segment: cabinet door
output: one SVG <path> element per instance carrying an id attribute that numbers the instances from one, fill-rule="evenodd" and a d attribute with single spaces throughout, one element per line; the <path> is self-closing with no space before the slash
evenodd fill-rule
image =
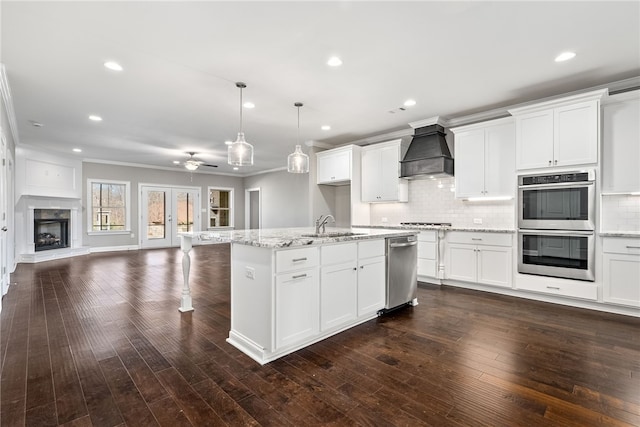
<path id="1" fill-rule="evenodd" d="M 351 152 L 343 150 L 333 153 L 317 156 L 317 166 L 318 170 L 317 175 L 317 183 L 329 183 L 345 181 L 349 181 L 351 178 Z"/>
<path id="2" fill-rule="evenodd" d="M 554 109 L 554 127 L 555 131 L 554 144 L 554 166 L 563 166 L 592 163 L 596 163 L 598 159 L 598 109 L 599 103 L 595 100 L 562 107 Z"/>
<path id="3" fill-rule="evenodd" d="M 276 322 L 276 348 L 280 348 L 293 345 L 319 332 L 319 281 L 317 269 L 311 269 L 276 276 L 276 300 L 275 304 Z"/>
<path id="4" fill-rule="evenodd" d="M 384 147 L 379 150 L 380 162 L 380 167 L 378 174 L 380 177 L 380 187 L 379 189 L 381 200 L 386 201 L 397 201 L 399 198 L 398 192 L 399 176 L 399 150 L 398 145 L 393 145 L 391 146 Z"/>
<path id="5" fill-rule="evenodd" d="M 640 169 L 637 164 L 640 157 L 640 120 L 640 96 L 634 99 L 603 106 L 602 169 L 603 192 L 640 192 Z"/>
<path id="6" fill-rule="evenodd" d="M 479 196 L 483 196 L 485 188 L 484 175 L 485 175 L 484 162 L 485 150 L 484 146 L 485 134 L 484 129 L 460 134 L 455 136 L 455 167 L 456 171 L 455 175 L 456 197 L 461 198 Z"/>
<path id="7" fill-rule="evenodd" d="M 369 149 L 362 151 L 361 174 L 362 172 L 362 202 L 375 202 L 379 201 L 379 195 L 381 184 L 380 161 L 380 150 Z"/>
<path id="8" fill-rule="evenodd" d="M 517 182 L 515 172 L 515 127 L 513 123 L 508 124 L 488 127 L 485 132 L 484 171 L 484 185 L 485 195 L 493 197 L 504 196 L 512 196 L 515 191 L 515 183 Z"/>
<path id="9" fill-rule="evenodd" d="M 448 279 L 453 279 L 457 280 L 475 282 L 477 277 L 476 270 L 476 263 L 477 259 L 476 252 L 476 247 L 473 245 L 468 245 L 451 243 L 447 245 L 447 259 L 445 263 L 445 267 Z"/>
<path id="10" fill-rule="evenodd" d="M 477 265 L 478 283 L 504 287 L 511 287 L 512 281 L 512 247 L 507 247 L 479 246 L 477 254 Z"/>
<path id="11" fill-rule="evenodd" d="M 553 165 L 554 123 L 554 113 L 552 109 L 541 111 L 516 116 L 516 165 L 517 169 L 526 169 L 547 167 Z"/>
<path id="12" fill-rule="evenodd" d="M 627 254 L 613 254 L 605 253 L 603 257 L 603 300 L 606 302 L 625 305 L 635 307 L 640 307 L 640 256 Z"/>
<path id="13" fill-rule="evenodd" d="M 321 309 L 320 316 L 320 329 L 324 331 L 340 326 L 355 319 L 357 315 L 357 267 L 355 262 L 351 262 L 322 268 L 321 270 L 320 305 Z"/>
<path id="14" fill-rule="evenodd" d="M 382 256 L 359 261 L 358 276 L 357 309 L 357 313 L 359 317 L 375 313 L 385 307 L 386 288 L 385 290 L 386 280 L 386 260 L 384 256 Z"/>

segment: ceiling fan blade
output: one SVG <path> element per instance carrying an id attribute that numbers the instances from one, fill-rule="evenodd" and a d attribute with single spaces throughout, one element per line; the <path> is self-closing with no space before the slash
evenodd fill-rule
<path id="1" fill-rule="evenodd" d="M 217 165 L 202 163 L 201 166 L 204 166 L 217 168 L 219 166 Z"/>

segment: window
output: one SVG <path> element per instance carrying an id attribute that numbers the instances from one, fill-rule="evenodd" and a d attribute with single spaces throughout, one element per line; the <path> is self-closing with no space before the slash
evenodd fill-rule
<path id="1" fill-rule="evenodd" d="M 209 221 L 208 226 L 209 228 L 220 227 L 233 227 L 233 189 L 229 188 L 224 188 L 208 187 L 209 203 Z"/>
<path id="2" fill-rule="evenodd" d="M 130 182 L 114 181 L 94 180 L 90 179 L 87 183 L 88 199 L 88 233 L 126 233 L 130 231 Z"/>

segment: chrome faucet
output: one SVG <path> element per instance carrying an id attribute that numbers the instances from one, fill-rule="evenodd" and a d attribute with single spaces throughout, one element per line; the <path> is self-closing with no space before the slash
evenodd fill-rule
<path id="1" fill-rule="evenodd" d="M 328 215 L 321 215 L 315 222 L 315 230 L 316 234 L 320 234 L 320 228 L 322 228 L 322 234 L 326 233 L 325 232 L 325 227 L 326 223 L 331 219 L 335 224 L 335 218 L 330 214 L 326 214 Z"/>

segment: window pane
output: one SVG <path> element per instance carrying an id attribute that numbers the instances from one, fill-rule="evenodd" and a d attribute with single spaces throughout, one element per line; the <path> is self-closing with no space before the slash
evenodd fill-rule
<path id="1" fill-rule="evenodd" d="M 126 203 L 127 185 L 123 184 L 91 182 L 91 231 L 121 231 L 127 229 L 126 218 Z"/>
<path id="2" fill-rule="evenodd" d="M 187 192 L 179 192 L 177 195 L 177 216 L 178 214 L 177 223 L 177 232 L 188 232 L 193 231 L 194 213 L 194 205 L 193 196 Z"/>
<path id="3" fill-rule="evenodd" d="M 148 191 L 147 210 L 148 214 L 147 235 L 147 239 L 164 239 L 166 234 L 165 213 L 166 209 L 165 198 L 165 191 Z"/>

